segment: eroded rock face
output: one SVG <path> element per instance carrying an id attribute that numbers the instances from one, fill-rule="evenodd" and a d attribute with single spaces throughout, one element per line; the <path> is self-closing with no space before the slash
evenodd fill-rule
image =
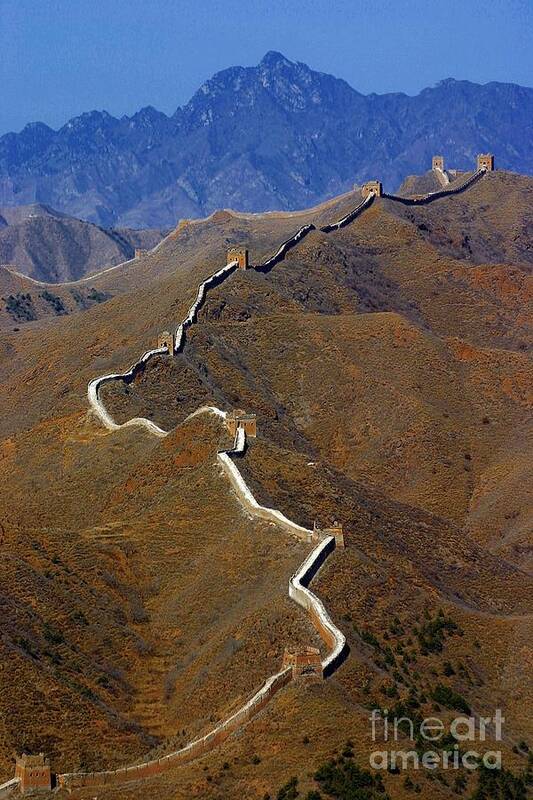
<path id="1" fill-rule="evenodd" d="M 132 116 L 116 119 L 105 112 L 91 112 L 72 119 L 57 132 L 40 123 L 29 124 L 18 134 L 10 133 L 0 138 L 0 206 L 32 202 L 37 198 L 62 211 L 107 226 L 155 227 L 175 225 L 177 218 L 203 216 L 218 208 L 230 207 L 252 211 L 302 208 L 348 189 L 353 183 L 381 177 L 388 191 L 396 188 L 407 172 L 420 172 L 430 167 L 435 144 L 453 140 L 454 150 L 443 153 L 447 166 L 465 171 L 474 168 L 472 153 L 489 144 L 501 168 L 532 173 L 533 167 L 529 130 L 533 109 L 533 90 L 511 84 L 477 84 L 449 79 L 412 97 L 402 94 L 363 96 L 345 82 L 270 51 L 256 67 L 225 69 L 206 82 L 186 105 L 170 117 L 148 106 Z"/>

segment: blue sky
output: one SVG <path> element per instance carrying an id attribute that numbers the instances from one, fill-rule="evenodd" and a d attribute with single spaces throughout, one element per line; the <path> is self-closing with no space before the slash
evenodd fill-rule
<path id="1" fill-rule="evenodd" d="M 26 122 L 40 120 L 56 128 L 83 110 L 105 109 L 114 115 L 130 114 L 148 104 L 168 113 L 187 101 L 203 81 L 226 66 L 256 64 L 268 50 L 278 50 L 292 60 L 304 61 L 314 68 L 340 76 L 362 93 L 397 91 L 413 94 L 445 77 L 464 78 L 479 82 L 494 80 L 533 85 L 533 0 L 323 0 L 148 0 L 144 3 L 137 0 L 0 0 L 0 133 L 22 128 Z"/>

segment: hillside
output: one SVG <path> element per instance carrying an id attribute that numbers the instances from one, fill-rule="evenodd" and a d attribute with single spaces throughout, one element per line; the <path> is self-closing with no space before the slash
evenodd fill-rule
<path id="1" fill-rule="evenodd" d="M 417 207 L 379 197 L 350 224 L 328 234 L 319 230 L 360 203 L 356 191 L 304 212 L 255 215 L 223 212 L 179 228 L 152 254 L 91 279 L 94 290 L 111 296 L 82 313 L 37 319 L 0 336 L 0 469 L 4 488 L 1 512 L 0 620 L 4 691 L 0 696 L 0 774 L 11 775 L 14 752 L 46 750 L 56 771 L 103 769 L 170 752 L 237 708 L 279 666 L 286 643 L 321 645 L 305 613 L 287 597 L 287 581 L 310 549 L 278 527 L 245 514 L 216 461 L 229 439 L 216 417 L 187 415 L 204 403 L 250 410 L 258 415 L 258 438 L 251 441 L 238 466 L 258 500 L 305 526 L 342 520 L 347 549 L 335 551 L 312 586 L 350 642 L 351 656 L 331 678 L 317 685 L 291 683 L 239 734 L 203 758 L 145 783 L 97 790 L 99 798 L 265 798 L 297 774 L 304 797 L 316 768 L 349 741 L 363 767 L 371 750 L 369 708 L 407 703 L 412 713 L 450 717 L 460 710 L 437 702 L 439 683 L 454 691 L 479 715 L 505 711 L 504 765 L 518 772 L 526 763 L 517 743 L 532 740 L 527 673 L 531 636 L 531 504 L 525 479 L 531 454 L 526 448 L 531 396 L 531 178 L 500 172 L 486 174 L 464 192 Z M 248 245 L 253 266 L 260 265 L 303 225 L 316 226 L 272 268 L 237 270 L 209 293 L 180 355 L 154 357 L 133 381 L 108 383 L 100 389 L 102 401 L 118 423 L 143 414 L 171 433 L 160 439 L 135 426 L 109 433 L 87 408 L 87 381 L 126 368 L 154 343 L 157 333 L 184 320 L 200 282 L 224 265 L 230 245 Z M 453 797 L 453 774 L 414 773 L 424 799 Z M 402 776 L 382 775 L 390 798 L 410 798 Z M 477 776 L 466 775 L 469 794 Z"/>
<path id="2" fill-rule="evenodd" d="M 104 111 L 92 111 L 72 119 L 57 131 L 33 121 L 19 133 L 8 133 L 0 138 L 0 206 L 44 202 L 61 211 L 108 227 L 158 228 L 173 226 L 178 218 L 201 217 L 226 206 L 245 211 L 303 208 L 350 189 L 354 183 L 380 176 L 389 191 L 397 188 L 406 174 L 424 171 L 435 153 L 442 152 L 447 162 L 458 169 L 469 170 L 476 152 L 497 152 L 500 168 L 533 174 L 532 128 L 533 88 L 493 82 L 483 85 L 449 78 L 413 97 L 401 93 L 363 95 L 342 80 L 290 61 L 279 53 L 269 51 L 256 67 L 230 67 L 204 83 L 187 104 L 168 116 L 149 106 L 130 117 L 115 118 Z"/>
<path id="3" fill-rule="evenodd" d="M 162 239 L 163 233 L 157 230 L 104 229 L 96 225 L 72 218 L 41 204 L 35 204 L 27 206 L 0 207 L 0 264 L 12 265 L 18 271 L 37 280 L 52 283 L 77 280 L 106 266 L 112 266 L 134 257 L 134 248 L 151 249 Z"/>

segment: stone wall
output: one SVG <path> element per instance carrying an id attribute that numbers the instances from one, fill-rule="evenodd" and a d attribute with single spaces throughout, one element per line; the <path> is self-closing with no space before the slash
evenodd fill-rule
<path id="1" fill-rule="evenodd" d="M 186 746 L 163 757 L 116 770 L 86 773 L 66 773 L 57 775 L 57 783 L 60 788 L 72 789 L 87 786 L 94 787 L 118 784 L 145 779 L 162 773 L 169 769 L 191 761 L 209 752 L 220 745 L 233 733 L 241 727 L 268 704 L 273 696 L 292 680 L 292 669 L 284 668 L 266 681 L 259 691 L 242 707 L 226 720 L 218 725 L 206 735 L 195 740 Z"/>
<path id="2" fill-rule="evenodd" d="M 298 243 L 310 232 L 316 228 L 313 224 L 309 224 L 303 226 L 291 237 L 281 244 L 275 254 L 262 264 L 254 268 L 258 271 L 263 272 L 267 272 L 278 263 L 283 260 L 287 252 Z"/>
<path id="3" fill-rule="evenodd" d="M 233 462 L 230 454 L 236 451 L 220 451 L 217 456 L 220 464 L 228 478 L 236 494 L 244 508 L 252 515 L 269 522 L 273 522 L 280 526 L 289 533 L 296 536 L 303 541 L 311 543 L 313 539 L 313 531 L 297 524 L 289 519 L 278 510 L 264 507 L 258 503 Z"/>
<path id="4" fill-rule="evenodd" d="M 1 800 L 5 800 L 12 797 L 20 792 L 20 783 L 19 778 L 15 777 L 1 784 L 0 785 L 0 796 Z"/>
<path id="5" fill-rule="evenodd" d="M 444 197 L 460 193 L 464 191 L 485 174 L 486 170 L 482 168 L 464 180 L 459 186 L 441 190 L 416 197 L 405 197 L 384 193 L 382 197 L 407 205 L 425 205 Z"/>
<path id="6" fill-rule="evenodd" d="M 321 231 L 325 233 L 329 233 L 333 231 L 338 230 L 349 224 L 367 208 L 372 204 L 375 198 L 375 193 L 369 193 L 353 210 L 336 222 L 327 225 L 320 228 Z"/>
<path id="7" fill-rule="evenodd" d="M 208 733 L 180 749 L 161 758 L 115 770 L 87 773 L 66 773 L 57 776 L 58 785 L 69 789 L 86 786 L 100 786 L 144 779 L 159 774 L 172 767 L 198 758 L 219 745 L 269 703 L 276 692 L 292 679 L 292 667 L 286 667 L 267 680 L 258 692 L 235 713 Z M 289 582 L 289 596 L 305 609 L 329 651 L 322 663 L 323 676 L 328 677 L 342 664 L 349 652 L 345 636 L 332 622 L 322 601 L 307 588 L 337 544 L 333 535 L 322 538 Z M 233 450 L 219 452 L 217 458 L 243 507 L 254 516 L 277 524 L 293 535 L 307 542 L 315 542 L 319 534 L 293 522 L 276 509 L 269 509 L 258 504 L 232 459 L 236 455 L 243 455 L 246 443 L 246 430 L 242 427 L 237 427 Z M 89 404 L 107 429 L 114 430 L 129 425 L 143 425 L 156 435 L 164 436 L 168 434 L 146 418 L 135 418 L 121 425 L 116 424 L 97 396 L 99 387 L 109 380 L 131 380 L 148 359 L 161 352 L 160 348 L 148 351 L 125 373 L 105 375 L 90 382 L 88 388 Z M 195 322 L 208 290 L 223 281 L 237 267 L 238 261 L 232 261 L 202 283 L 186 318 L 178 327 L 176 333 L 175 352 L 183 349 L 186 329 Z M 267 271 L 284 258 L 287 252 L 316 227 L 312 224 L 301 227 L 294 236 L 284 242 L 272 257 L 255 269 Z M 429 202 L 443 196 L 463 191 L 485 173 L 485 169 L 481 169 L 456 189 L 432 193 L 416 199 L 387 195 L 390 199 L 412 205 Z M 377 194 L 373 191 L 353 210 L 338 221 L 321 229 L 325 233 L 337 230 L 350 222 L 373 201 Z M 213 407 L 202 407 L 188 417 L 189 419 L 200 413 L 213 413 L 225 420 L 227 414 Z"/>
<path id="8" fill-rule="evenodd" d="M 322 663 L 324 677 L 328 677 L 347 657 L 349 650 L 344 634 L 333 624 L 321 600 L 307 588 L 330 554 L 335 550 L 335 537 L 327 537 L 314 549 L 300 568 L 291 578 L 289 582 L 289 596 L 307 610 L 313 623 L 319 634 L 330 650 L 329 654 Z"/>

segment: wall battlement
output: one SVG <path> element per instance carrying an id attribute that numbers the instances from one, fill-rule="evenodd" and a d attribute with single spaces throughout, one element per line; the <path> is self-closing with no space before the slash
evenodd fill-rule
<path id="1" fill-rule="evenodd" d="M 51 773 L 49 760 L 45 756 L 43 752 L 37 755 L 24 754 L 16 758 L 15 776 L 19 781 L 19 789 L 22 794 L 51 790 Z"/>
<path id="2" fill-rule="evenodd" d="M 285 648 L 283 660 L 283 668 L 291 667 L 293 680 L 320 681 L 324 679 L 320 652 L 318 648 L 308 646 L 295 648 L 289 647 Z"/>
<path id="3" fill-rule="evenodd" d="M 245 411 L 238 409 L 234 409 L 226 415 L 225 423 L 229 433 L 233 437 L 235 437 L 238 429 L 243 428 L 246 435 L 255 438 L 257 435 L 257 430 L 256 415 L 252 413 L 246 413 Z"/>
<path id="4" fill-rule="evenodd" d="M 247 269 L 249 265 L 249 253 L 248 249 L 240 247 L 232 247 L 227 252 L 227 264 L 237 261 L 239 269 Z"/>
<path id="5" fill-rule="evenodd" d="M 365 199 L 372 194 L 377 197 L 381 197 L 383 193 L 383 189 L 381 181 L 376 180 L 372 180 L 363 184 L 361 188 L 361 194 L 364 200 Z"/>
<path id="6" fill-rule="evenodd" d="M 175 342 L 174 335 L 168 331 L 164 331 L 158 335 L 157 342 L 157 348 L 167 348 L 170 355 L 174 354 Z"/>
<path id="7" fill-rule="evenodd" d="M 485 169 L 487 171 L 494 171 L 494 154 L 478 154 L 477 159 L 477 170 Z"/>
<path id="8" fill-rule="evenodd" d="M 365 199 L 372 194 L 376 197 L 380 197 L 383 193 L 383 184 L 379 181 L 368 181 L 361 186 L 361 196 Z"/>

